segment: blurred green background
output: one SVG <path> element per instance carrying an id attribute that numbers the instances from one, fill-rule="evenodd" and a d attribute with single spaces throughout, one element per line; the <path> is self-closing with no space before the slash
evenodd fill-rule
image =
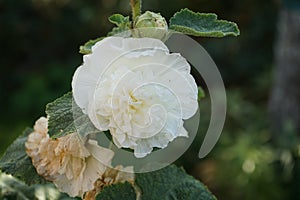
<path id="1" fill-rule="evenodd" d="M 184 166 L 187 172 L 204 182 L 220 200 L 237 199 L 251 200 L 255 198 L 261 200 L 300 199 L 300 167 L 299 163 L 300 145 L 298 138 L 292 126 L 285 129 L 284 133 L 274 136 L 268 113 L 268 104 L 273 84 L 273 77 L 275 55 L 274 50 L 278 33 L 277 29 L 279 12 L 284 5 L 278 0 L 221 0 L 143 0 L 143 10 L 150 10 L 159 12 L 168 19 L 177 11 L 185 7 L 201 12 L 212 12 L 217 13 L 220 19 L 225 19 L 236 22 L 239 26 L 241 33 L 240 37 L 216 38 L 198 38 L 199 43 L 205 47 L 215 61 L 221 72 L 227 89 L 228 103 L 227 119 L 224 130 L 217 145 L 207 158 L 199 160 L 197 156 L 210 116 L 209 101 L 207 97 L 201 104 L 201 115 L 202 119 L 198 137 L 186 153 L 178 160 L 177 164 Z M 125 0 L 16 0 L 0 0 L 0 43 L 1 47 L 0 62 L 0 88 L 2 111 L 0 118 L 0 155 L 21 132 L 27 126 L 31 126 L 37 118 L 44 115 L 45 104 L 71 90 L 70 84 L 74 70 L 82 63 L 82 57 L 78 52 L 79 46 L 90 39 L 105 35 L 113 26 L 108 22 L 107 17 L 114 13 L 130 14 L 129 1 Z M 297 0 L 285 1 L 285 5 L 299 5 Z"/>

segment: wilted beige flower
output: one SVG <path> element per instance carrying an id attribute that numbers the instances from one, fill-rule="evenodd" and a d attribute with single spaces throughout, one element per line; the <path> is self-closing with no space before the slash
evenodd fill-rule
<path id="1" fill-rule="evenodd" d="M 25 145 L 27 154 L 32 158 L 32 162 L 33 164 L 36 168 L 37 172 L 41 175 L 46 179 L 50 181 L 53 181 L 57 174 L 57 171 L 59 167 L 59 160 L 57 159 L 53 159 L 55 158 L 55 154 L 53 150 L 54 150 L 57 144 L 57 141 L 52 140 L 49 138 L 47 125 L 48 127 L 48 122 L 47 118 L 43 117 L 41 117 L 41 118 L 37 120 L 34 126 L 34 132 L 31 133 L 28 137 L 28 139 Z"/>
<path id="2" fill-rule="evenodd" d="M 94 184 L 94 189 L 84 194 L 84 200 L 94 200 L 97 194 L 99 194 L 102 189 L 106 186 L 117 183 L 122 183 L 127 181 L 128 182 L 132 184 L 134 183 L 134 176 L 133 167 L 125 167 L 125 168 L 119 165 L 114 168 L 107 168 L 105 172 Z"/>
<path id="3" fill-rule="evenodd" d="M 96 180 L 104 174 L 112 159 L 114 152 L 110 150 L 97 145 L 97 141 L 89 139 L 88 141 L 84 142 L 78 133 L 73 133 L 54 140 L 49 138 L 47 126 L 48 126 L 48 122 L 46 118 L 42 117 L 35 123 L 34 130 L 28 137 L 28 139 L 25 145 L 27 153 L 32 159 L 32 162 L 38 173 L 46 179 L 53 182 L 59 190 L 68 194 L 73 197 L 78 196 L 82 196 L 85 192 L 93 190 Z"/>

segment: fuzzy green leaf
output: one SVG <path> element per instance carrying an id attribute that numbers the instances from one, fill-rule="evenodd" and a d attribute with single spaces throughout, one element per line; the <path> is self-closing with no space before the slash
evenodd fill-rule
<path id="1" fill-rule="evenodd" d="M 71 133 L 76 132 L 84 136 L 91 133 L 95 133 L 99 131 L 94 127 L 94 126 L 87 115 L 83 114 L 81 110 L 76 104 L 74 100 L 71 92 L 70 92 L 50 103 L 46 107 L 46 113 L 48 117 L 48 134 L 53 138 L 61 137 Z"/>
<path id="2" fill-rule="evenodd" d="M 224 20 L 218 20 L 216 14 L 210 13 L 196 13 L 188 9 L 183 9 L 176 13 L 170 20 L 170 29 L 186 34 L 195 36 L 212 37 L 219 37 L 230 36 L 230 35 L 234 36 L 238 36 L 240 32 L 236 23 L 231 22 Z"/>
<path id="3" fill-rule="evenodd" d="M 176 199 L 180 200 L 186 199 L 209 200 L 217 200 L 206 187 L 201 182 L 186 174 L 183 170 L 178 168 L 175 166 L 169 166 L 160 170 L 148 173 L 142 174 L 136 174 L 136 182 L 137 186 L 141 189 L 142 196 L 141 197 L 142 200 L 158 200 L 162 199 L 167 200 Z"/>
<path id="4" fill-rule="evenodd" d="M 0 161 L 0 167 L 1 171 L 10 174 L 19 179 L 23 181 L 27 184 L 30 185 L 38 183 L 46 183 L 46 181 L 41 177 L 37 174 L 36 170 L 32 164 L 30 157 L 26 154 L 25 145 L 26 140 L 27 142 L 27 136 L 33 131 L 31 128 L 27 128 L 8 148 L 4 154 Z"/>
<path id="5" fill-rule="evenodd" d="M 80 51 L 78 51 L 82 54 L 88 54 L 92 53 L 92 46 L 93 46 L 98 42 L 105 38 L 106 37 L 102 37 L 98 38 L 95 39 L 91 40 L 90 40 L 83 45 L 80 46 Z"/>
<path id="6" fill-rule="evenodd" d="M 131 185 L 130 183 L 126 182 L 125 183 L 121 183 L 112 185 L 106 187 L 97 195 L 96 200 L 121 200 L 119 199 L 128 200 L 136 200 L 136 194 L 134 189 Z"/>

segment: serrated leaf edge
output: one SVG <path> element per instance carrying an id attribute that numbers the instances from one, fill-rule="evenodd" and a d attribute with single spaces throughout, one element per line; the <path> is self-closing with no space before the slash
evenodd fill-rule
<path id="1" fill-rule="evenodd" d="M 182 14 L 182 12 L 188 12 L 194 14 L 198 16 L 213 16 L 214 21 L 215 20 L 217 20 L 220 22 L 224 22 L 230 24 L 234 26 L 236 30 L 236 34 L 235 32 L 229 32 L 224 34 L 224 33 L 219 31 L 215 31 L 207 33 L 196 34 L 193 36 L 200 36 L 207 37 L 211 37 L 212 34 L 216 35 L 223 34 L 220 36 L 213 36 L 216 37 L 222 37 L 231 35 L 236 36 L 240 35 L 240 31 L 237 24 L 233 22 L 225 20 L 219 19 L 218 20 L 218 16 L 214 13 L 206 13 L 194 12 L 188 9 L 189 8 L 184 8 L 177 12 L 170 18 L 169 23 L 169 28 L 175 31 L 180 32 L 180 31 L 174 29 L 174 27 L 176 27 L 180 29 L 186 29 L 191 31 L 192 32 L 196 32 L 195 30 L 191 28 L 186 26 L 176 25 L 172 24 L 172 20 L 175 20 L 176 16 L 180 14 Z"/>

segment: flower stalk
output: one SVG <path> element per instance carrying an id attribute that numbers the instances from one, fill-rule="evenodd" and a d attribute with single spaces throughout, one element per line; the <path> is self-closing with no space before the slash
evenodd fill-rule
<path id="1" fill-rule="evenodd" d="M 134 22 L 136 18 L 140 15 L 141 15 L 141 6 L 142 0 L 130 0 L 130 3 L 132 11 L 132 16 Z"/>

